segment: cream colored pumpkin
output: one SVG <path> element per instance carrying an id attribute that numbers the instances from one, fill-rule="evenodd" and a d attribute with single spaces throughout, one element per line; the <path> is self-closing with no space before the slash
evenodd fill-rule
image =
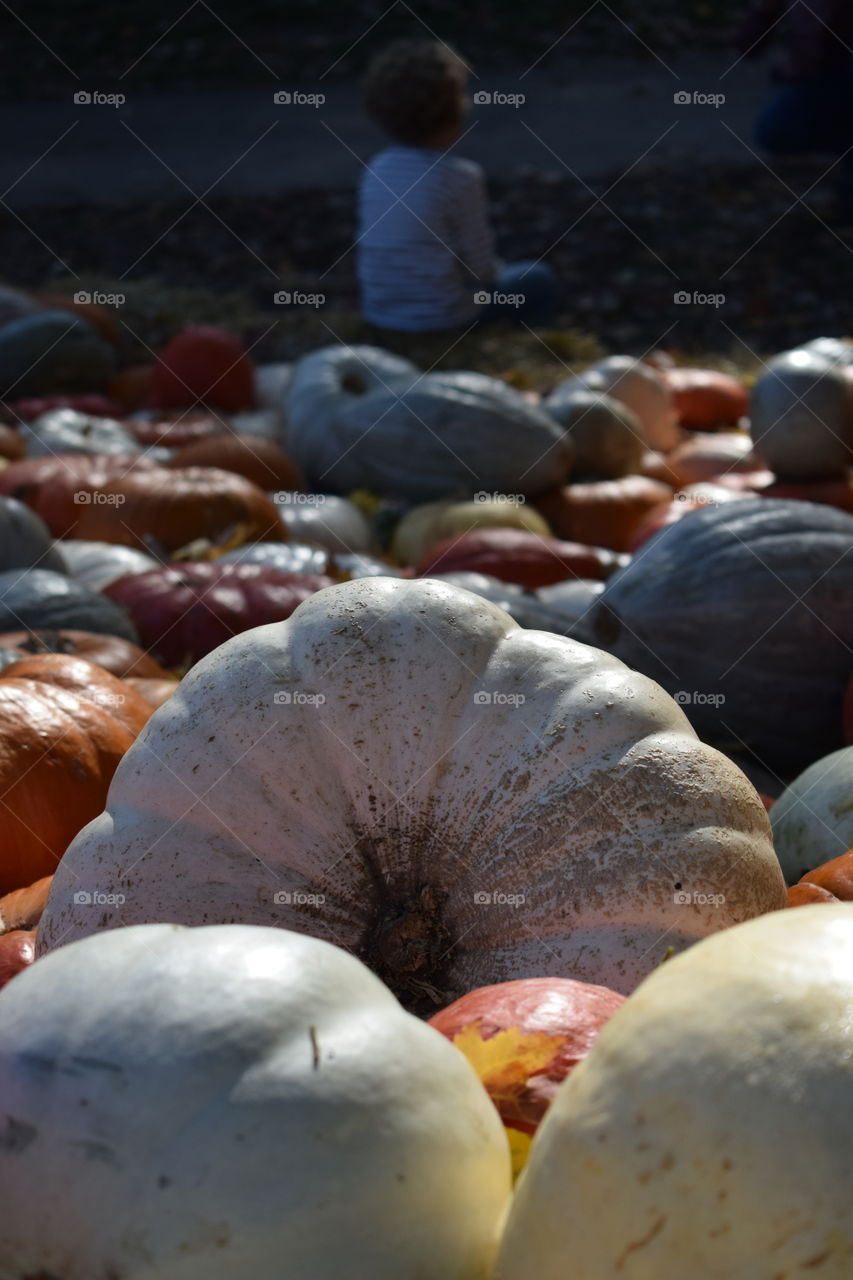
<path id="1" fill-rule="evenodd" d="M 602 1031 L 590 1053 L 560 1089 L 539 1130 L 513 1203 L 495 1280 L 688 1280 L 786 1280 L 813 1275 L 824 1280 L 848 1280 L 853 1273 L 853 1201 L 850 1194 L 853 1142 L 853 904 L 821 905 L 774 913 L 719 934 L 663 966 L 636 991 Z"/>
<path id="2" fill-rule="evenodd" d="M 578 375 L 559 384 L 546 401 L 545 407 L 562 421 L 573 396 L 580 391 L 602 393 L 626 406 L 638 421 L 643 441 L 649 449 L 667 453 L 678 445 L 683 435 L 678 423 L 678 415 L 671 390 L 659 372 L 648 364 L 628 356 L 618 355 L 601 360 Z"/>
<path id="3" fill-rule="evenodd" d="M 772 810 L 771 819 L 777 853 L 788 884 L 794 884 L 808 871 L 844 853 L 853 846 L 853 745 L 828 754 L 808 767 L 783 791 Z"/>
<path id="4" fill-rule="evenodd" d="M 437 581 L 371 577 L 324 589 L 300 606 L 289 621 L 238 635 L 195 666 L 122 760 L 109 794 L 107 811 L 78 835 L 59 866 L 39 936 L 41 951 L 112 925 L 164 919 L 193 924 L 236 920 L 291 928 L 329 939 L 358 954 L 413 1006 L 428 1009 L 474 987 L 545 972 L 629 990 L 665 956 L 722 927 L 785 904 L 784 888 L 763 804 L 739 770 L 697 739 L 681 710 L 659 687 L 602 652 L 552 634 L 520 630 L 504 612 L 479 597 Z M 74 901 L 80 887 L 123 896 L 122 905 L 93 910 Z M 722 907 L 700 899 L 686 909 L 677 900 L 681 890 L 726 895 Z"/>
<path id="5" fill-rule="evenodd" d="M 329 1280 L 343 1276 L 357 1280 L 488 1280 L 510 1185 L 509 1149 L 499 1117 L 469 1064 L 439 1033 L 404 1012 L 384 986 L 357 961 L 335 947 L 291 932 L 230 925 L 192 930 L 154 924 L 105 933 L 58 951 L 17 977 L 0 994 L 0 1091 L 4 1100 L 0 1128 L 0 1280 L 53 1276 L 68 1280 L 248 1280 Z"/>
<path id="6" fill-rule="evenodd" d="M 403 517 L 395 530 L 390 553 L 402 565 L 415 565 L 430 547 L 446 538 L 461 534 L 476 528 L 506 527 L 526 530 L 545 536 L 550 536 L 550 529 L 545 519 L 535 508 L 515 499 L 482 494 L 473 500 L 463 502 L 443 501 L 415 506 Z"/>

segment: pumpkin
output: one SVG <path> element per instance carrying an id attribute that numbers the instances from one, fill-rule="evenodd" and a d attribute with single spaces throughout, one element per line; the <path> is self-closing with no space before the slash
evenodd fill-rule
<path id="1" fill-rule="evenodd" d="M 46 414 L 59 410 L 72 410 L 79 414 L 96 418 L 116 419 L 123 416 L 122 406 L 104 395 L 93 393 L 79 393 L 18 398 L 6 403 L 0 402 L 0 413 L 16 424 L 30 423 Z"/>
<path id="2" fill-rule="evenodd" d="M 660 967 L 609 1020 L 586 1058 L 562 1085 L 537 1134 L 529 1162 L 512 1203 L 495 1275 L 496 1280 L 565 1280 L 565 1276 L 667 1280 L 695 1276 L 752 1280 L 813 1274 L 843 1280 L 853 1270 L 853 1234 L 847 1169 L 853 1164 L 853 1117 L 848 1103 L 853 1085 L 853 905 L 842 904 L 771 913 L 714 936 Z"/>
<path id="3" fill-rule="evenodd" d="M 62 311 L 41 311 L 0 327 L 0 396 L 38 396 L 55 392 L 96 391 L 106 387 L 115 369 L 115 354 L 111 346 L 102 339 L 85 320 Z"/>
<path id="4" fill-rule="evenodd" d="M 96 705 L 107 707 L 116 719 L 126 726 L 134 735 L 139 733 L 151 714 L 150 704 L 106 669 L 84 659 L 64 654 L 38 654 L 23 655 L 18 661 L 5 667 L 0 674 L 0 680 L 35 680 L 42 684 L 53 685 L 81 695 Z"/>
<path id="5" fill-rule="evenodd" d="M 470 496 L 477 491 L 532 494 L 564 481 L 572 462 L 572 446 L 558 422 L 503 381 L 477 373 L 432 372 L 421 374 L 408 362 L 371 347 L 341 345 L 318 350 L 298 361 L 287 393 L 282 444 L 316 490 L 346 492 L 363 487 L 378 495 L 389 494 L 416 502 L 444 498 L 449 495 Z"/>
<path id="6" fill-rule="evenodd" d="M 609 579 L 592 617 L 594 642 L 659 682 L 685 702 L 685 710 L 700 735 L 728 749 L 748 751 L 778 774 L 788 777 L 841 744 L 839 708 L 850 669 L 853 620 L 848 604 L 853 586 L 853 517 L 815 504 L 752 499 L 698 510 L 647 544 L 634 562 Z"/>
<path id="7" fill-rule="evenodd" d="M 233 925 L 194 929 L 154 924 L 101 934 L 41 960 L 7 987 L 0 999 L 0 1081 L 6 1113 L 0 1165 L 4 1196 L 0 1249 L 9 1275 L 63 1274 L 64 1280 L 139 1273 L 141 1265 L 160 1280 L 239 1280 L 251 1276 L 312 1280 L 344 1274 L 358 1280 L 489 1280 L 510 1188 L 509 1151 L 499 1119 L 469 1064 L 438 1032 L 403 1011 L 386 988 L 355 959 L 333 946 L 290 932 Z M 57 1205 L 48 1227 L 38 1197 Z M 69 1064 L 60 1071 L 38 1070 L 45 1061 Z"/>
<path id="8" fill-rule="evenodd" d="M 61 544 L 62 552 L 68 570 L 79 582 L 95 591 L 100 591 L 118 578 L 131 573 L 146 571 L 157 566 L 157 561 L 145 552 L 116 544 L 75 539 L 64 539 Z"/>
<path id="9" fill-rule="evenodd" d="M 411 569 L 402 569 L 378 558 L 357 552 L 335 552 L 332 558 L 334 567 L 338 574 L 352 578 L 375 576 L 411 576 Z"/>
<path id="10" fill-rule="evenodd" d="M 494 528 L 478 530 L 452 537 L 430 548 L 414 568 L 418 577 L 432 576 L 436 573 L 476 572 L 493 576 L 505 582 L 516 583 L 531 590 L 563 581 L 568 578 L 605 578 L 619 567 L 619 560 L 611 553 L 596 547 L 567 542 L 523 530 Z"/>
<path id="11" fill-rule="evenodd" d="M 261 540 L 284 541 L 287 536 L 275 507 L 261 490 L 243 477 L 213 468 L 192 467 L 173 471 L 162 468 L 144 472 L 133 469 L 105 484 L 100 493 L 101 500 L 82 507 L 76 530 L 78 538 L 126 545 L 141 550 L 154 549 L 158 555 L 175 551 L 200 538 L 226 542 L 236 534 L 244 541 Z"/>
<path id="12" fill-rule="evenodd" d="M 251 406 L 254 399 L 253 366 L 240 340 L 221 329 L 211 326 L 196 326 L 184 330 L 174 337 L 159 354 L 153 369 L 147 405 L 162 409 L 189 409 L 199 402 L 227 412 L 236 412 Z"/>
<path id="13" fill-rule="evenodd" d="M 161 447 L 177 449 L 224 434 L 227 429 L 222 420 L 213 414 L 205 412 L 184 412 L 178 418 L 162 420 L 157 416 L 144 418 L 140 417 L 129 419 L 127 425 L 140 445 L 147 449 Z"/>
<path id="14" fill-rule="evenodd" d="M 38 924 L 47 901 L 52 877 L 48 876 L 37 880 L 34 884 L 13 891 L 0 898 L 0 935 L 17 930 L 28 930 Z"/>
<path id="15" fill-rule="evenodd" d="M 677 489 L 696 483 L 714 480 L 721 475 L 729 473 L 752 474 L 760 469 L 760 462 L 752 452 L 750 437 L 742 432 L 722 432 L 710 436 L 706 434 L 689 438 L 667 456 L 666 462 L 670 472 L 675 476 Z"/>
<path id="16" fill-rule="evenodd" d="M 140 451 L 140 447 L 127 427 L 117 420 L 89 416 L 70 409 L 56 409 L 44 414 L 22 429 L 28 456 L 37 457 L 77 453 L 125 457 Z"/>
<path id="17" fill-rule="evenodd" d="M 674 495 L 673 500 L 669 506 L 658 508 L 636 529 L 631 541 L 629 551 L 633 554 L 656 533 L 675 524 L 693 511 L 700 510 L 710 505 L 718 505 L 747 499 L 749 494 L 711 483 L 689 486 Z"/>
<path id="18" fill-rule="evenodd" d="M 505 613 L 476 596 L 435 581 L 365 578 L 316 592 L 288 621 L 237 636 L 194 668 L 151 722 L 111 788 L 108 810 L 68 849 L 38 933 L 43 951 L 105 926 L 160 919 L 197 924 L 235 918 L 330 937 L 357 954 L 414 1007 L 431 1011 L 477 986 L 550 972 L 627 991 L 658 964 L 669 946 L 682 948 L 708 932 L 785 903 L 784 883 L 771 845 L 767 815 L 752 787 L 726 759 L 697 740 L 679 708 L 657 687 L 600 652 L 547 633 L 519 630 Z M 120 916 L 109 908 L 96 919 L 73 903 L 77 886 L 95 880 L 105 892 L 125 894 Z M 680 889 L 702 892 L 685 909 Z"/>
<path id="19" fill-rule="evenodd" d="M 575 459 L 572 474 L 576 480 L 613 479 L 638 473 L 645 450 L 642 425 L 637 417 L 625 404 L 607 395 L 584 390 L 576 390 L 567 395 L 551 397 L 546 403 L 549 412 L 566 430 L 574 445 Z"/>
<path id="20" fill-rule="evenodd" d="M 108 394 L 127 412 L 133 412 L 140 409 L 147 399 L 150 393 L 153 364 L 137 364 L 123 369 L 112 378 L 108 386 Z"/>
<path id="21" fill-rule="evenodd" d="M 147 678 L 129 677 L 125 682 L 133 691 L 137 693 L 154 709 L 159 708 L 175 692 L 178 683 L 175 679 L 163 678 Z"/>
<path id="22" fill-rule="evenodd" d="M 66 295 L 49 293 L 39 295 L 39 301 L 47 310 L 66 311 L 83 319 L 106 341 L 115 346 L 119 346 L 124 335 L 114 310 L 106 306 L 93 302 L 81 302 L 73 295 Z"/>
<path id="23" fill-rule="evenodd" d="M 455 1044 L 477 1071 L 507 1128 L 529 1136 L 535 1133 L 563 1080 L 586 1056 L 602 1027 L 624 1002 L 625 997 L 609 989 L 565 978 L 545 977 L 510 981 L 474 990 L 433 1016 L 429 1023 Z"/>
<path id="24" fill-rule="evenodd" d="M 0 571 L 23 567 L 35 566 L 61 573 L 68 573 L 68 566 L 62 552 L 54 544 L 49 531 L 38 515 L 26 506 L 12 498 L 0 496 Z"/>
<path id="25" fill-rule="evenodd" d="M 106 596 L 126 608 L 138 628 L 144 645 L 167 667 L 181 667 L 197 661 L 230 638 L 246 630 L 289 617 L 298 604 L 319 589 L 332 584 L 333 578 L 299 573 L 284 573 L 257 564 L 200 563 L 187 562 L 120 579 L 106 588 Z"/>
<path id="26" fill-rule="evenodd" d="M 0 286 L 0 326 L 4 326 L 14 321 L 40 312 L 44 307 L 29 294 L 9 286 Z"/>
<path id="27" fill-rule="evenodd" d="M 557 537 L 622 552 L 629 551 L 636 531 L 652 514 L 669 506 L 672 499 L 672 491 L 668 486 L 642 476 L 632 476 L 619 480 L 574 484 L 552 490 L 536 499 L 537 509 L 544 515 Z"/>
<path id="28" fill-rule="evenodd" d="M 560 417 L 564 404 L 580 391 L 602 393 L 620 402 L 628 408 L 639 422 L 642 439 L 648 448 L 668 454 L 679 442 L 681 435 L 672 393 L 663 375 L 648 364 L 628 356 L 619 355 L 606 358 L 586 370 L 580 375 L 566 380 L 557 386 L 545 402 L 545 407 Z"/>
<path id="29" fill-rule="evenodd" d="M 833 364 L 843 366 L 853 364 L 853 346 L 849 339 L 841 339 L 833 337 L 820 337 L 806 343 L 799 349 L 819 355 Z"/>
<path id="30" fill-rule="evenodd" d="M 0 572 L 0 633 L 22 628 L 29 630 L 80 630 L 117 637 L 135 643 L 138 638 L 134 627 L 126 611 L 98 593 L 92 592 L 67 575 L 39 568 Z"/>
<path id="31" fill-rule="evenodd" d="M 672 393 L 675 407 L 682 428 L 691 431 L 715 432 L 735 425 L 749 413 L 749 395 L 745 387 L 735 378 L 713 369 L 674 367 L 663 372 L 663 376 Z"/>
<path id="32" fill-rule="evenodd" d="M 396 527 L 391 544 L 391 555 L 402 565 L 415 565 L 434 544 L 478 528 L 505 528 L 521 529 L 548 538 L 550 531 L 544 518 L 534 509 L 517 500 L 483 495 L 478 499 L 466 502 L 443 501 L 416 506 L 407 513 Z"/>
<path id="33" fill-rule="evenodd" d="M 35 930 L 15 930 L 0 935 L 0 989 L 6 986 L 10 980 L 28 967 L 35 960 Z"/>
<path id="34" fill-rule="evenodd" d="M 847 686 L 842 707 L 842 715 L 844 740 L 848 745 L 853 744 L 853 677 L 852 675 Z"/>
<path id="35" fill-rule="evenodd" d="M 0 472 L 0 492 L 15 497 L 37 512 L 54 536 L 59 538 L 73 536 L 84 507 L 102 500 L 100 496 L 105 485 L 131 469 L 151 471 L 157 464 L 145 457 L 116 457 L 73 454 L 16 461 Z"/>
<path id="36" fill-rule="evenodd" d="M 0 645 L 15 650 L 18 657 L 28 654 L 62 654 L 84 659 L 101 667 L 119 678 L 134 676 L 159 678 L 166 674 L 163 668 L 137 645 L 115 635 L 91 633 L 77 630 L 51 630 L 7 632 L 0 634 Z"/>
<path id="37" fill-rule="evenodd" d="M 333 559 L 330 552 L 321 547 L 294 542 L 281 543 L 255 543 L 246 545 L 225 553 L 217 559 L 219 564 L 253 564 L 290 574 L 334 574 Z"/>
<path id="38" fill-rule="evenodd" d="M 89 687 L 75 691 L 32 678 L 15 678 L 9 674 L 18 663 L 0 671 L 0 812 L 4 836 L 0 845 L 0 894 L 28 885 L 38 878 L 52 873 L 74 835 L 103 809 L 112 775 L 136 734 L 127 726 L 127 702 L 107 704 L 105 690 L 109 674 L 87 664 L 91 672 Z M 124 697 L 125 689 L 118 680 L 109 697 Z M 143 704 L 146 719 L 151 708 Z"/>
<path id="39" fill-rule="evenodd" d="M 295 541 L 316 544 L 331 552 L 357 553 L 369 551 L 372 545 L 372 537 L 370 527 L 364 515 L 355 504 L 343 498 L 328 494 L 308 494 L 280 491 L 275 496 L 281 521 L 289 537 Z"/>
<path id="40" fill-rule="evenodd" d="M 812 903 L 847 901 L 853 900 L 853 849 L 848 851 L 805 874 L 800 881 L 788 889 L 788 907 L 808 905 Z"/>
<path id="41" fill-rule="evenodd" d="M 805 501 L 834 506 L 853 515 L 853 473 L 849 473 L 843 478 L 830 480 L 790 483 L 772 483 L 760 491 L 762 497 Z"/>
<path id="42" fill-rule="evenodd" d="M 853 846 L 853 747 L 845 747 L 816 761 L 797 776 L 783 792 L 774 806 L 772 818 L 776 850 L 787 882 L 793 884 L 808 872 L 845 852 Z"/>
<path id="43" fill-rule="evenodd" d="M 302 485 L 302 479 L 295 465 L 274 441 L 257 436 L 220 433 L 191 442 L 178 449 L 168 463 L 168 467 L 214 467 L 240 475 L 265 490 L 298 490 Z"/>
<path id="44" fill-rule="evenodd" d="M 0 459 L 16 460 L 24 456 L 26 449 L 26 443 L 20 432 L 8 425 L 0 423 Z"/>
<path id="45" fill-rule="evenodd" d="M 751 410 L 751 431 L 755 451 L 781 481 L 824 480 L 842 476 L 851 461 L 847 422 L 849 393 L 847 380 L 840 367 L 815 352 L 796 350 L 779 355 L 771 360 L 753 388 Z"/>

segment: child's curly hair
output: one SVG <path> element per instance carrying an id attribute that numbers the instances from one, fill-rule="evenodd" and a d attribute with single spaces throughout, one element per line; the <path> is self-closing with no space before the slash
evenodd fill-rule
<path id="1" fill-rule="evenodd" d="M 437 41 L 411 40 L 393 42 L 370 63 L 364 85 L 364 103 L 370 115 L 388 135 L 405 144 L 422 147 L 461 121 L 466 107 L 465 91 L 469 72 L 462 58 L 447 46 Z"/>

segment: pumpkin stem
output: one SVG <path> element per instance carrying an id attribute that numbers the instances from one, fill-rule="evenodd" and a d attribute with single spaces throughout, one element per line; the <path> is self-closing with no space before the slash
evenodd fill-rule
<path id="1" fill-rule="evenodd" d="M 386 983 L 409 1012 L 427 1016 L 451 1000 L 454 996 L 444 989 L 447 985 L 443 966 L 452 947 L 453 939 L 443 920 L 443 911 L 448 895 L 426 884 L 404 901 L 389 901 L 368 933 L 361 948 L 361 958 Z"/>

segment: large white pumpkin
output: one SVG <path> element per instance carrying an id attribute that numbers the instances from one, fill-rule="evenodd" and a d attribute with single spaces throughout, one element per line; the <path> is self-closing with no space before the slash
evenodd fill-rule
<path id="1" fill-rule="evenodd" d="M 814 1275 L 822 1280 L 848 1280 L 853 1273 L 853 1017 L 853 904 L 811 906 L 772 914 L 717 935 L 657 970 L 610 1020 L 588 1055 L 561 1087 L 537 1135 L 510 1214 L 495 1280 L 688 1280 L 787 1280 Z"/>
<path id="2" fill-rule="evenodd" d="M 193 929 L 151 924 L 102 934 L 57 952 L 15 979 L 0 993 L 0 1190 L 0 1280 L 50 1276 L 70 1280 L 267 1280 L 287 1276 L 289 1280 L 400 1280 L 488 1280 L 509 1189 L 509 1149 L 499 1117 L 468 1062 L 440 1034 L 403 1011 L 386 988 L 356 960 L 326 943 L 284 931 L 232 926 Z"/>
<path id="3" fill-rule="evenodd" d="M 547 633 L 520 630 L 505 613 L 480 597 L 437 581 L 372 577 L 328 588 L 303 603 L 289 620 L 236 636 L 194 667 L 119 764 L 104 813 L 75 838 L 58 869 L 39 935 L 41 951 L 112 925 L 168 919 L 190 924 L 238 921 L 291 928 L 332 940 L 358 954 L 410 1003 L 428 1008 L 480 985 L 552 972 L 628 991 L 667 954 L 725 926 L 784 905 L 785 893 L 764 807 L 750 784 L 727 759 L 698 740 L 679 707 L 656 685 L 598 650 Z M 79 890 L 123 895 L 123 902 L 96 910 L 75 900 Z"/>
<path id="4" fill-rule="evenodd" d="M 502 380 L 471 372 L 421 373 L 407 361 L 370 346 L 335 346 L 316 351 L 299 361 L 287 393 L 282 444 L 315 488 L 343 493 L 360 488 L 422 502 L 452 495 L 469 496 L 478 491 L 534 495 L 565 480 L 573 459 L 573 445 L 557 422 Z"/>
<path id="5" fill-rule="evenodd" d="M 844 853 L 853 846 L 853 745 L 824 756 L 801 773 L 779 797 L 771 813 L 775 847 L 784 873 L 789 884 L 795 883 L 808 871 Z"/>

